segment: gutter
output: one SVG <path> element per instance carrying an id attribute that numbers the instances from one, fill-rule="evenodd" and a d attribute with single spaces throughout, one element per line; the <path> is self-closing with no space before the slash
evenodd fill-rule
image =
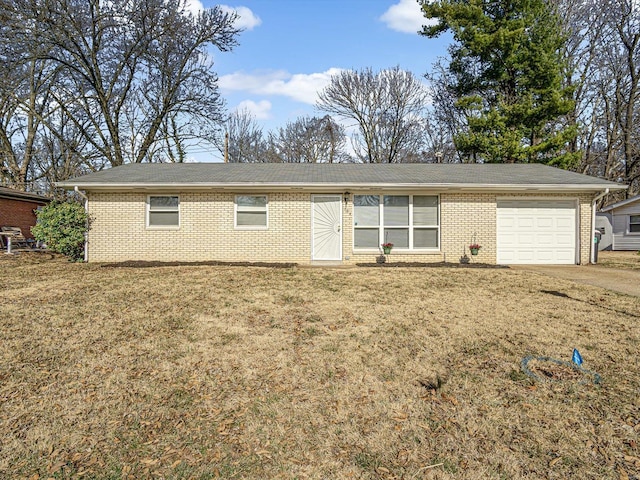
<path id="1" fill-rule="evenodd" d="M 76 185 L 74 188 L 75 193 L 79 195 L 83 200 L 85 211 L 88 217 L 88 198 L 84 192 L 80 191 L 78 186 Z M 88 262 L 88 224 L 85 226 L 87 227 L 84 234 L 84 262 Z"/>
<path id="2" fill-rule="evenodd" d="M 610 190 L 609 188 L 606 188 L 605 191 L 595 196 L 592 202 L 592 215 L 590 236 L 593 237 L 595 232 L 596 206 L 597 201 L 609 194 Z M 590 263 L 595 263 L 595 248 L 598 248 L 594 241 L 592 239 L 591 243 L 590 256 Z"/>
<path id="3" fill-rule="evenodd" d="M 623 186 L 596 184 L 530 184 L 448 183 L 363 183 L 301 182 L 233 182 L 223 183 L 219 182 L 163 183 L 115 183 L 104 182 L 71 184 L 64 182 L 58 182 L 57 186 L 63 188 L 80 187 L 86 190 L 117 191 L 129 191 L 140 190 L 151 191 L 200 190 L 265 191 L 272 190 L 283 191 L 292 190 L 325 192 L 329 191 L 334 192 L 345 190 L 387 190 L 392 191 L 426 189 L 445 191 L 449 190 L 462 191 L 520 191 L 525 192 L 548 191 L 599 191 L 605 188 L 614 190 L 627 188 Z"/>

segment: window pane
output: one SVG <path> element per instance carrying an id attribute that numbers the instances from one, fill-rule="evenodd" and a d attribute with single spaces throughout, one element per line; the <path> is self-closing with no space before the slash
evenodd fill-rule
<path id="1" fill-rule="evenodd" d="M 372 195 L 354 195 L 354 225 L 359 226 L 379 226 L 379 197 Z"/>
<path id="2" fill-rule="evenodd" d="M 379 248 L 379 229 L 375 228 L 366 229 L 358 228 L 354 230 L 354 248 Z"/>
<path id="3" fill-rule="evenodd" d="M 384 229 L 384 243 L 393 243 L 395 248 L 409 248 L 409 228 L 405 229 Z"/>
<path id="4" fill-rule="evenodd" d="M 385 226 L 409 226 L 409 196 L 384 196 L 384 222 Z"/>
<path id="5" fill-rule="evenodd" d="M 152 210 L 161 209 L 159 210 L 168 209 L 177 209 L 179 204 L 179 200 L 177 196 L 153 196 L 149 198 L 150 209 Z"/>
<path id="6" fill-rule="evenodd" d="M 426 225 L 431 226 L 438 225 L 438 196 L 413 196 L 413 221 L 414 225 Z"/>
<path id="7" fill-rule="evenodd" d="M 157 212 L 149 211 L 149 226 L 179 226 L 179 216 L 178 212 Z"/>
<path id="8" fill-rule="evenodd" d="M 240 207 L 266 207 L 266 196 L 237 196 L 236 199 L 237 205 Z"/>
<path id="9" fill-rule="evenodd" d="M 414 248 L 438 248 L 438 229 L 414 229 Z"/>
<path id="10" fill-rule="evenodd" d="M 630 218 L 630 223 L 640 224 L 640 215 L 631 215 Z"/>
<path id="11" fill-rule="evenodd" d="M 266 212 L 242 212 L 238 211 L 237 214 L 237 226 L 267 226 L 267 216 Z"/>
<path id="12" fill-rule="evenodd" d="M 634 233 L 640 233 L 640 224 L 630 224 L 629 228 L 629 232 Z"/>

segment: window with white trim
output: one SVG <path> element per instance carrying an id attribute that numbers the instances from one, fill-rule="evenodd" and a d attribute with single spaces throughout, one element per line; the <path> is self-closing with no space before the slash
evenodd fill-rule
<path id="1" fill-rule="evenodd" d="M 629 233 L 640 233 L 640 215 L 630 215 L 629 218 Z"/>
<path id="2" fill-rule="evenodd" d="M 175 228 L 179 227 L 180 216 L 179 211 L 179 206 L 180 202 L 178 196 L 153 196 L 149 195 L 147 203 L 147 226 L 153 228 Z"/>
<path id="3" fill-rule="evenodd" d="M 439 197 L 435 195 L 354 195 L 354 249 L 378 249 L 382 243 L 394 243 L 394 249 L 415 250 L 430 250 L 439 249 Z"/>
<path id="4" fill-rule="evenodd" d="M 235 228 L 242 229 L 267 229 L 268 225 L 268 201 L 267 196 L 263 195 L 256 196 L 254 195 L 237 195 L 235 198 Z"/>

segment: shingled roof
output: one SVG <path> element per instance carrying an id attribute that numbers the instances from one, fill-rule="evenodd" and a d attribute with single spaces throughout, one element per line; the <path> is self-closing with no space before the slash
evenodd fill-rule
<path id="1" fill-rule="evenodd" d="M 312 164 L 272 163 L 258 164 L 188 163 L 148 164 L 130 164 L 108 169 L 58 183 L 58 187 L 92 190 L 148 189 L 196 189 L 200 188 L 277 189 L 283 188 L 316 189 L 396 188 L 503 189 L 519 189 L 532 188 L 540 190 L 566 189 L 585 190 L 623 189 L 625 186 L 597 178 L 538 164 Z"/>
<path id="2" fill-rule="evenodd" d="M 17 200 L 31 201 L 36 203 L 40 203 L 44 204 L 51 201 L 51 198 L 46 197 L 35 193 L 27 192 L 22 191 L 11 188 L 0 186 L 0 198 L 4 198 L 8 199 Z"/>

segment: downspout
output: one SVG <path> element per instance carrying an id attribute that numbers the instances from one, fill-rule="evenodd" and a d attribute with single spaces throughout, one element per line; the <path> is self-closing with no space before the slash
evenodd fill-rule
<path id="1" fill-rule="evenodd" d="M 592 218 L 590 235 L 592 239 L 591 241 L 590 258 L 590 263 L 594 264 L 595 258 L 595 252 L 594 248 L 597 248 L 594 243 L 593 238 L 595 230 L 596 206 L 597 201 L 609 194 L 609 188 L 606 188 L 604 192 L 599 194 L 593 199 L 592 204 Z"/>
<path id="2" fill-rule="evenodd" d="M 84 193 L 79 190 L 78 186 L 75 186 L 74 189 L 75 193 L 79 195 L 84 201 L 84 205 L 85 211 L 88 217 L 88 198 Z M 84 236 L 85 240 L 84 245 L 84 262 L 88 262 L 88 227 L 85 231 Z"/>

